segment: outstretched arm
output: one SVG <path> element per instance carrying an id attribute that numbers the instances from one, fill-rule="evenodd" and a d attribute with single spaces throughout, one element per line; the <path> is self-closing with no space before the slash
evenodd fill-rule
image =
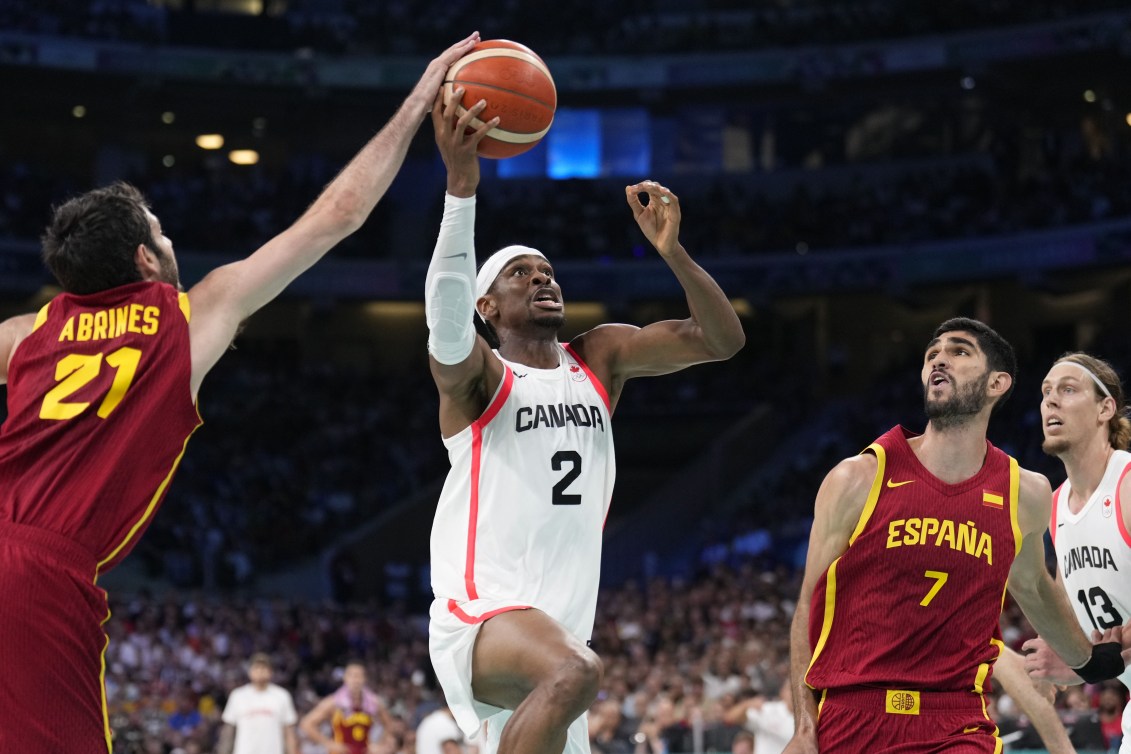
<path id="1" fill-rule="evenodd" d="M 626 187 L 626 198 L 637 224 L 673 272 L 684 290 L 690 314 L 688 319 L 662 321 L 639 328 L 627 325 L 604 325 L 581 336 L 575 344 L 584 359 L 603 377 L 609 379 L 610 397 L 614 400 L 625 380 L 635 377 L 670 373 L 698 363 L 728 359 L 743 347 L 745 338 L 741 323 L 727 297 L 715 280 L 693 260 L 679 241 L 681 210 L 678 197 L 668 189 L 652 180 Z M 649 197 L 647 206 L 640 198 L 645 194 Z"/>
<path id="2" fill-rule="evenodd" d="M 481 415 L 503 376 L 503 368 L 484 339 L 476 334 L 474 329 L 476 260 L 474 243 L 475 195 L 480 176 L 477 147 L 488 131 L 499 122 L 495 117 L 468 133 L 472 121 L 486 106 L 484 99 L 475 104 L 462 116 L 457 117 L 457 106 L 464 93 L 458 87 L 447 106 L 439 96 L 433 104 L 432 117 L 436 142 L 447 171 L 447 183 L 443 219 L 426 278 L 425 299 L 429 339 L 430 368 L 440 395 L 440 422 L 442 436 L 449 437 L 461 431 Z"/>
<path id="3" fill-rule="evenodd" d="M 815 588 L 820 579 L 848 547 L 867 501 L 877 470 L 876 457 L 868 453 L 843 460 L 826 477 L 817 493 L 804 577 L 790 633 L 790 666 L 795 725 L 794 736 L 785 751 L 789 754 L 815 753 L 817 749 L 817 705 L 812 689 L 805 680 L 813 657 L 813 648 L 809 639 L 810 605 Z"/>
<path id="4" fill-rule="evenodd" d="M 192 390 L 194 397 L 203 378 L 228 347 L 241 322 L 280 293 L 291 281 L 321 258 L 330 249 L 361 226 L 397 174 L 414 135 L 433 102 L 448 67 L 479 41 L 477 32 L 449 48 L 429 64 L 426 71 L 394 116 L 361 150 L 292 226 L 245 259 L 216 269 L 188 292 L 193 312 L 190 328 L 192 348 Z"/>

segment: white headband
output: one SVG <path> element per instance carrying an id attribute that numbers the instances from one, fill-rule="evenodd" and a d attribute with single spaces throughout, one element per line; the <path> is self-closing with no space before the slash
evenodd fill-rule
<path id="1" fill-rule="evenodd" d="M 1082 364 L 1076 361 L 1068 359 L 1058 362 L 1070 364 L 1079 368 L 1092 379 L 1106 397 L 1114 399 L 1109 389 L 1092 371 Z"/>
<path id="2" fill-rule="evenodd" d="M 527 255 L 533 255 L 546 259 L 545 255 L 533 248 L 521 245 L 510 245 L 499 250 L 487 259 L 480 268 L 476 277 L 476 299 L 483 297 L 488 291 L 505 266 L 514 258 Z"/>

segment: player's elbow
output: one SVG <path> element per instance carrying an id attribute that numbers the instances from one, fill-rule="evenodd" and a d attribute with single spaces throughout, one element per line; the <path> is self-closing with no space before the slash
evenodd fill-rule
<path id="1" fill-rule="evenodd" d="M 309 213 L 325 231 L 342 237 L 347 236 L 358 230 L 364 223 L 368 216 L 371 206 L 357 191 L 343 190 L 335 192 L 327 191 L 311 208 Z"/>
<path id="2" fill-rule="evenodd" d="M 711 360 L 718 361 L 728 360 L 737 354 L 744 346 L 746 341 L 744 331 L 739 327 L 729 329 L 707 340 L 706 344 Z"/>
<path id="3" fill-rule="evenodd" d="M 745 346 L 746 338 L 741 326 L 729 333 L 727 339 L 724 350 L 724 359 L 728 359 L 734 356 Z"/>

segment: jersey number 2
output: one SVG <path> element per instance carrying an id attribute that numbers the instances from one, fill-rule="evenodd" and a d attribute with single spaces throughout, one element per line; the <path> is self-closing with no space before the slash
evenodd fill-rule
<path id="1" fill-rule="evenodd" d="M 552 505 L 580 505 L 582 497 L 580 494 L 568 494 L 564 491 L 582 472 L 582 458 L 578 452 L 570 450 L 563 450 L 555 453 L 551 458 L 553 471 L 561 471 L 567 462 L 570 466 L 569 471 L 552 487 Z"/>
<path id="2" fill-rule="evenodd" d="M 54 378 L 58 384 L 47 393 L 41 405 L 40 418 L 47 420 L 67 420 L 76 417 L 89 407 L 90 402 L 69 402 L 65 400 L 97 377 L 101 370 L 103 361 L 116 371 L 113 381 L 97 411 L 99 418 L 107 418 L 119 404 L 132 383 L 142 354 L 138 348 L 122 347 L 105 356 L 101 353 L 91 355 L 83 354 L 68 354 L 57 363 Z"/>

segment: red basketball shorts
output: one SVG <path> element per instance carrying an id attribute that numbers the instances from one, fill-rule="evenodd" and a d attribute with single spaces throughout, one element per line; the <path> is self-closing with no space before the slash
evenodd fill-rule
<path id="1" fill-rule="evenodd" d="M 970 692 L 923 692 L 876 689 L 832 689 L 826 691 L 820 704 L 818 720 L 818 750 L 823 754 L 958 754 L 996 754 L 1002 750 L 1002 741 L 997 735 L 997 727 L 986 715 L 981 696 Z"/>
<path id="2" fill-rule="evenodd" d="M 26 754 L 108 754 L 109 738 L 103 699 L 102 661 L 107 638 L 101 625 L 109 615 L 104 591 L 94 585 L 95 563 L 93 556 L 71 541 L 45 530 L 9 523 L 0 523 L 0 605 L 4 606 L 0 627 L 0 752 Z"/>

